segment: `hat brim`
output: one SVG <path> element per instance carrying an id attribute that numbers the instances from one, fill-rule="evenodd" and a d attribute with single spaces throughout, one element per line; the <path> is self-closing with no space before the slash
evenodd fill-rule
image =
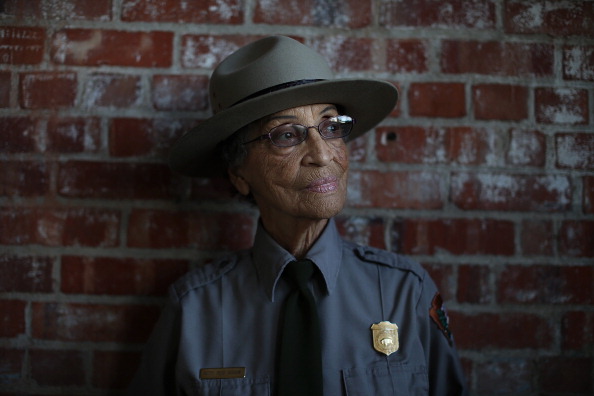
<path id="1" fill-rule="evenodd" d="M 372 79 L 337 79 L 320 81 L 284 89 L 259 96 L 221 111 L 191 129 L 174 144 L 169 157 L 169 164 L 173 170 L 186 176 L 203 177 L 222 175 L 226 171 L 224 163 L 216 156 L 215 149 L 217 145 L 242 127 L 271 114 L 294 107 L 323 103 L 334 104 L 340 107 L 344 113 L 356 119 L 354 127 L 347 140 L 352 140 L 362 135 L 380 123 L 395 107 L 399 95 L 395 86 L 385 81 Z"/>

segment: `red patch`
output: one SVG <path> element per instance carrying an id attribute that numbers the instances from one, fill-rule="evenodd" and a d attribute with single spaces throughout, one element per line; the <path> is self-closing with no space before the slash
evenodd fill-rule
<path id="1" fill-rule="evenodd" d="M 436 293 L 432 301 L 431 306 L 429 310 L 429 314 L 432 319 L 436 324 L 440 330 L 444 335 L 451 345 L 452 339 L 451 333 L 449 329 L 449 320 L 443 307 L 443 300 L 439 293 Z"/>

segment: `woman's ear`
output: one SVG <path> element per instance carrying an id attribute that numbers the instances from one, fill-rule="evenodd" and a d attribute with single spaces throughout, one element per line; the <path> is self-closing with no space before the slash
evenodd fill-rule
<path id="1" fill-rule="evenodd" d="M 236 189 L 241 194 L 245 196 L 249 195 L 250 191 L 250 187 L 248 183 L 241 174 L 240 167 L 234 166 L 236 167 L 229 167 L 227 170 L 228 175 L 231 182 Z"/>

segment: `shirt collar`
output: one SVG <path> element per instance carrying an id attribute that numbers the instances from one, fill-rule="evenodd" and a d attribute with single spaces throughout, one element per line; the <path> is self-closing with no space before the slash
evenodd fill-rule
<path id="1" fill-rule="evenodd" d="M 274 302 L 274 294 L 276 285 L 286 265 L 297 259 L 279 245 L 268 233 L 259 221 L 252 251 L 252 258 L 261 284 L 270 300 Z M 322 274 L 329 295 L 335 286 L 342 259 L 342 241 L 335 224 L 334 219 L 329 219 L 328 223 L 320 236 L 307 253 L 306 258 L 314 262 Z"/>

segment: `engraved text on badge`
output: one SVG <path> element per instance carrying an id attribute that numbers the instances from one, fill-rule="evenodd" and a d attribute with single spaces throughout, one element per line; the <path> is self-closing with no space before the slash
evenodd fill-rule
<path id="1" fill-rule="evenodd" d="M 371 326 L 373 337 L 373 345 L 375 350 L 386 355 L 390 355 L 392 353 L 397 351 L 399 347 L 398 332 L 398 326 L 387 321 L 384 321 Z"/>

